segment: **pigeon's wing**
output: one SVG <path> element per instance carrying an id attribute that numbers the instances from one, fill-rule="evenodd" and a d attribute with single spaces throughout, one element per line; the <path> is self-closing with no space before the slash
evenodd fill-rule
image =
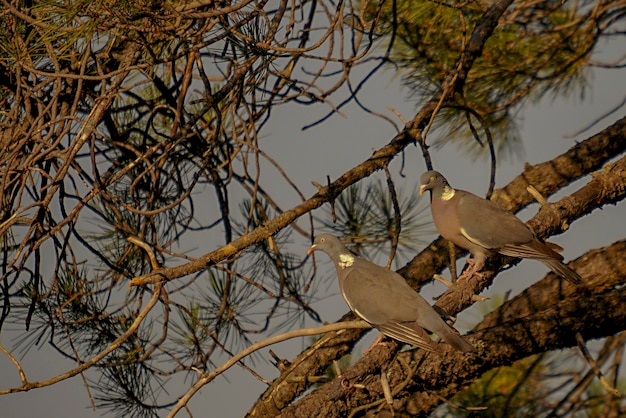
<path id="1" fill-rule="evenodd" d="M 508 256 L 523 258 L 528 258 L 540 260 L 554 259 L 560 261 L 564 258 L 546 245 L 535 238 L 535 239 L 527 244 L 516 245 L 514 244 L 509 244 L 505 245 L 499 249 L 499 253 Z"/>
<path id="2" fill-rule="evenodd" d="M 394 322 L 388 322 L 383 324 L 373 324 L 377 329 L 385 335 L 400 341 L 423 349 L 429 351 L 440 352 L 444 350 L 439 344 L 430 338 L 426 331 L 414 322 L 410 323 Z"/>
<path id="3" fill-rule="evenodd" d="M 459 200 L 456 206 L 461 232 L 469 241 L 484 248 L 497 251 L 505 247 L 512 249 L 518 246 L 522 247 L 534 239 L 534 233 L 520 220 L 512 213 L 498 206 L 492 202 L 467 192 L 458 190 Z"/>
<path id="4" fill-rule="evenodd" d="M 357 259 L 353 265 L 343 271 L 342 287 L 341 291 L 350 308 L 358 315 L 367 321 L 373 324 L 383 323 L 389 320 L 400 321 L 415 321 L 419 314 L 420 303 L 416 300 L 419 296 L 406 282 L 401 276 L 394 272 L 363 259 Z"/>
<path id="5" fill-rule="evenodd" d="M 574 284 L 580 284 L 583 278 L 575 271 L 566 265 L 562 263 L 563 258 L 561 254 L 557 253 L 554 249 L 555 245 L 550 243 L 543 242 L 536 238 L 526 245 L 508 245 L 503 247 L 498 251 L 502 254 L 510 256 L 536 259 L 548 266 L 553 272 Z"/>
<path id="6" fill-rule="evenodd" d="M 348 305 L 354 313 L 374 326 L 385 335 L 406 343 L 417 346 L 430 351 L 440 351 L 439 347 L 417 323 L 420 316 L 430 318 L 435 315 L 436 319 L 430 319 L 433 324 L 433 328 L 438 329 L 441 325 L 438 321 L 444 322 L 429 304 L 410 287 L 403 278 L 393 271 L 376 265 L 366 260 L 359 259 L 349 268 L 344 270 L 345 275 L 342 280 L 342 294 Z"/>

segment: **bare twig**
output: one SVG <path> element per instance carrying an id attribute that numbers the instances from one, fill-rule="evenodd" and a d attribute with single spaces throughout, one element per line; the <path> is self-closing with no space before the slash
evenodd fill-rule
<path id="1" fill-rule="evenodd" d="M 546 198 L 534 187 L 530 184 L 527 188 L 527 190 L 535 199 L 542 206 L 547 204 L 548 202 Z"/>
<path id="2" fill-rule="evenodd" d="M 355 321 L 342 322 L 326 325 L 320 327 L 290 331 L 280 335 L 274 336 L 251 345 L 234 356 L 221 366 L 210 372 L 203 374 L 185 394 L 179 398 L 177 403 L 168 414 L 168 418 L 174 417 L 179 412 L 181 408 L 185 407 L 191 398 L 198 390 L 237 363 L 242 359 L 264 347 L 293 338 L 307 336 L 311 336 L 334 331 L 350 329 L 366 329 L 372 327 L 367 322 L 360 320 Z"/>
<path id="3" fill-rule="evenodd" d="M 594 373 L 599 380 L 601 384 L 607 392 L 616 397 L 619 398 L 622 396 L 620 392 L 608 382 L 606 378 L 591 355 L 586 346 L 583 338 L 580 333 L 576 333 L 576 339 L 578 347 L 592 369 Z"/>

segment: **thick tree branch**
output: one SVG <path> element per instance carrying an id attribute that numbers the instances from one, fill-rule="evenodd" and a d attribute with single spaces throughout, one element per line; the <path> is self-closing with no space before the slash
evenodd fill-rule
<path id="1" fill-rule="evenodd" d="M 507 365 L 536 353 L 576 346 L 576 333 L 580 332 L 586 340 L 610 336 L 626 329 L 626 312 L 623 308 L 624 289 L 622 285 L 626 282 L 626 241 L 619 241 L 605 248 L 589 251 L 571 264 L 587 267 L 580 273 L 585 279 L 585 285 L 576 287 L 565 284 L 551 273 L 545 278 L 485 317 L 476 328 L 472 337 L 480 341 L 480 354 L 466 362 L 457 364 L 452 359 L 449 372 L 453 376 L 464 376 L 466 382 L 495 367 Z M 414 396 L 403 400 L 408 411 L 417 414 L 425 414 L 441 403 L 440 398 L 427 393 L 416 393 L 425 387 L 413 386 L 405 389 Z M 419 374 L 424 382 L 445 386 L 445 381 L 435 374 L 426 379 L 421 367 Z M 452 394 L 445 390 L 436 394 L 446 397 Z M 437 364 L 429 366 L 431 371 L 436 373 Z"/>

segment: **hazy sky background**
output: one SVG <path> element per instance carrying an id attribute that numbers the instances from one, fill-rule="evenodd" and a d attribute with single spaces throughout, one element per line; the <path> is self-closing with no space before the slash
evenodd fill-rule
<path id="1" fill-rule="evenodd" d="M 278 161 L 308 198 L 316 192 L 310 181 L 325 182 L 326 174 L 334 179 L 370 156 L 372 152 L 388 143 L 395 133 L 390 124 L 363 112 L 352 104 L 343 110 L 346 117 L 336 116 L 314 128 L 302 132 L 301 127 L 314 121 L 329 110 L 326 106 L 299 106 L 290 104 L 273 110 L 272 122 L 262 132 L 261 147 Z M 545 99 L 538 105 L 521 110 L 524 153 L 522 158 L 498 162 L 497 187 L 503 186 L 522 171 L 524 163 L 536 164 L 551 159 L 569 149 L 574 143 L 574 139 L 565 139 L 566 135 L 574 133 L 622 101 L 625 95 L 626 71 L 596 70 L 584 100 Z M 47 388 L 0 397 L 0 416 L 6 418 L 57 417 L 99 417 L 103 411 L 91 412 L 85 386 L 79 376 Z M 190 405 L 195 417 L 241 417 L 265 389 L 264 385 L 247 372 L 236 366 L 195 395 Z M 605 246 L 626 237 L 626 204 L 609 206 L 575 222 L 567 233 L 550 239 L 565 248 L 564 255 L 567 262 L 590 249 Z M 433 165 L 446 176 L 453 187 L 466 189 L 483 196 L 488 187 L 489 163 L 485 158 L 474 162 L 451 144 L 442 150 L 432 149 Z M 392 106 L 409 119 L 415 114 L 416 105 L 401 87 L 399 78 L 390 71 L 375 75 L 359 96 L 360 100 L 372 109 L 395 118 L 386 106 Z M 525 260 L 515 268 L 499 275 L 495 283 L 484 295 L 500 295 L 512 289 L 514 294 L 542 277 L 549 270 L 539 262 Z M 40 350 L 32 349 L 22 363 L 31 381 L 49 378 L 73 368 L 76 364 L 63 360 L 46 345 Z M 425 168 L 419 149 L 410 145 L 406 152 L 405 180 L 399 177 L 399 157 L 390 169 L 398 187 L 414 187 Z M 328 288 L 329 296 L 313 305 L 324 321 L 334 322 L 348 310 L 339 294 L 334 279 Z M 265 186 L 276 183 L 276 189 L 269 192 L 285 210 L 300 202 L 275 172 L 265 168 Z M 0 352 L 0 388 L 19 386 L 19 380 L 15 366 Z M 458 315 L 458 327 L 462 329 L 481 320 L 480 303 Z M 298 354 L 303 346 L 301 340 L 271 347 L 279 356 L 289 359 Z M 611 124 L 625 113 L 623 109 L 575 139 L 582 140 Z M 269 380 L 279 375 L 272 365 L 257 365 L 256 370 Z M 11 339 L 24 330 L 18 328 L 15 333 L 3 331 L 0 342 L 7 347 L 12 347 Z M 422 292 L 432 304 L 431 297 L 444 292 L 440 286 L 429 286 Z M 326 256 L 320 255 L 316 260 L 327 275 L 333 268 Z M 626 54 L 625 46 L 614 45 L 608 50 L 613 58 Z M 198 254 L 211 251 L 206 242 L 187 243 L 198 250 Z M 536 203 L 519 215 L 525 220 L 533 216 L 537 209 Z M 569 194 L 586 183 L 587 177 L 569 188 Z M 294 234 L 299 239 L 297 251 L 305 251 L 307 243 Z M 181 388 L 179 395 L 190 385 L 187 381 Z M 260 354 L 269 358 L 267 347 Z M 187 416 L 184 411 L 177 416 Z"/>

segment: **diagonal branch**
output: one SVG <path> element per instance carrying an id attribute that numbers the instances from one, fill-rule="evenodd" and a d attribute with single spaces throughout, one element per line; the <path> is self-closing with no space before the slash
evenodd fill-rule
<path id="1" fill-rule="evenodd" d="M 174 417 L 181 409 L 185 407 L 193 395 L 204 386 L 249 355 L 265 347 L 293 338 L 307 336 L 315 336 L 323 333 L 334 332 L 340 333 L 350 329 L 370 329 L 371 325 L 362 320 L 351 321 L 353 322 L 336 323 L 309 329 L 297 329 L 275 336 L 266 339 L 253 344 L 237 354 L 223 364 L 212 371 L 207 373 L 203 373 L 200 377 L 184 395 L 178 399 L 177 403 L 167 416 Z M 322 341 L 328 337 L 321 337 Z"/>

